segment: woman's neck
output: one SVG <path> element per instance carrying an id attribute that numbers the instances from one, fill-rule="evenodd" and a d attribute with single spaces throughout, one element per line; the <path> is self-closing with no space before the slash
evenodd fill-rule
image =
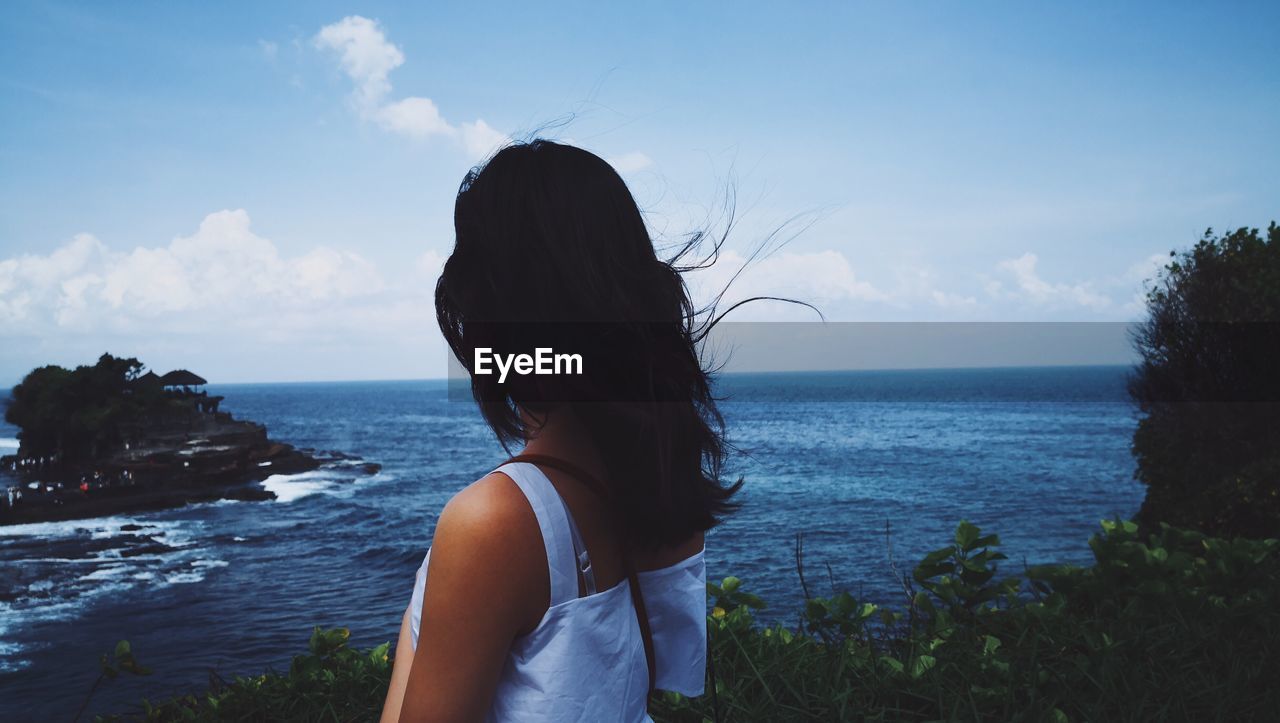
<path id="1" fill-rule="evenodd" d="M 530 454 L 541 454 L 559 458 L 574 463 L 592 473 L 598 475 L 604 472 L 602 462 L 593 447 L 586 429 L 570 408 L 561 406 L 543 415 L 533 415 L 521 409 L 521 415 L 529 434 L 523 452 Z"/>

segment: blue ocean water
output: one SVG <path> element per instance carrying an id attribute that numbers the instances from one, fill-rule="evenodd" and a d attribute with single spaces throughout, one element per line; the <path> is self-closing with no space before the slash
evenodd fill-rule
<path id="1" fill-rule="evenodd" d="M 470 404 L 449 400 L 443 381 L 211 386 L 229 412 L 267 425 L 273 437 L 304 447 L 339 451 L 384 465 L 372 478 L 328 469 L 267 480 L 280 497 L 274 502 L 220 502 L 145 514 L 0 528 L 0 720 L 70 718 L 97 675 L 97 657 L 125 638 L 154 676 L 111 680 L 96 693 L 92 710 L 124 712 L 139 700 L 204 688 L 211 668 L 224 677 L 287 668 L 290 656 L 303 650 L 313 625 L 350 627 L 354 644 L 368 647 L 394 638 L 438 512 L 451 495 L 501 462 L 504 454 Z M 1142 500 L 1128 447 L 1137 417 L 1124 392 L 1124 367 L 1052 368 L 727 375 L 717 384 L 735 453 L 729 472 L 745 477 L 741 511 L 708 536 L 708 577 L 736 575 L 771 604 L 765 615 L 792 623 L 801 598 L 795 564 L 795 535 L 803 533 L 806 579 L 814 595 L 844 588 L 878 603 L 902 603 L 888 560 L 889 541 L 900 569 L 947 541 L 962 517 L 1001 534 L 1010 564 L 1090 560 L 1087 539 L 1104 517 L 1133 515 Z M 14 429 L 0 425 L 0 447 L 13 446 Z"/>

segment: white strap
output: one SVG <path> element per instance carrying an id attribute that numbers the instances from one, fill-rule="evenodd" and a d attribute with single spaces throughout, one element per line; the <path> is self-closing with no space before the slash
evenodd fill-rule
<path id="1" fill-rule="evenodd" d="M 581 575 L 584 585 L 584 595 L 594 595 L 597 591 L 593 571 L 585 544 L 571 511 L 562 496 L 557 492 L 569 523 L 577 566 L 577 572 Z"/>
<path id="2" fill-rule="evenodd" d="M 549 569 L 550 597 L 549 605 L 555 605 L 578 597 L 578 568 L 574 553 L 573 526 L 562 500 L 548 478 L 534 464 L 519 462 L 501 465 L 496 471 L 505 474 L 515 482 L 527 499 L 537 519 L 542 535 Z"/>

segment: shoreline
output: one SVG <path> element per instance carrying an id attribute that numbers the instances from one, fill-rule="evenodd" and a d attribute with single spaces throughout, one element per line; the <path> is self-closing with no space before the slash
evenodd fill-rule
<path id="1" fill-rule="evenodd" d="M 262 486 L 263 481 L 275 475 L 294 475 L 318 469 L 325 465 L 356 459 L 340 453 L 317 453 L 289 448 L 272 457 L 270 465 L 214 475 L 191 474 L 143 484 L 92 488 L 86 491 L 72 487 L 65 487 L 48 493 L 25 495 L 19 503 L 11 507 L 0 507 L 0 527 L 93 518 L 177 508 L 191 504 L 221 500 L 260 501 L 274 500 L 278 495 Z M 362 462 L 356 468 L 366 475 L 376 474 L 382 466 L 378 463 Z M 17 474 L 16 478 L 26 487 L 28 475 Z"/>

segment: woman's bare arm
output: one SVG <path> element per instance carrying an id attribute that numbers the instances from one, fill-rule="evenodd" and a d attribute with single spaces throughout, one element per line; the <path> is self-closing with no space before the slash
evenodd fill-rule
<path id="1" fill-rule="evenodd" d="M 379 723 L 396 723 L 399 719 L 405 689 L 413 659 L 413 643 L 411 638 L 410 615 L 410 608 L 406 608 L 396 645 L 391 678 L 381 717 Z"/>
<path id="2" fill-rule="evenodd" d="M 399 719 L 404 722 L 481 720 L 488 711 L 513 638 L 533 628 L 545 613 L 550 595 L 546 557 L 536 517 L 522 493 L 507 476 L 494 473 L 482 479 L 456 495 L 444 509 L 437 525 L 429 560 L 418 644 L 404 689 Z"/>

